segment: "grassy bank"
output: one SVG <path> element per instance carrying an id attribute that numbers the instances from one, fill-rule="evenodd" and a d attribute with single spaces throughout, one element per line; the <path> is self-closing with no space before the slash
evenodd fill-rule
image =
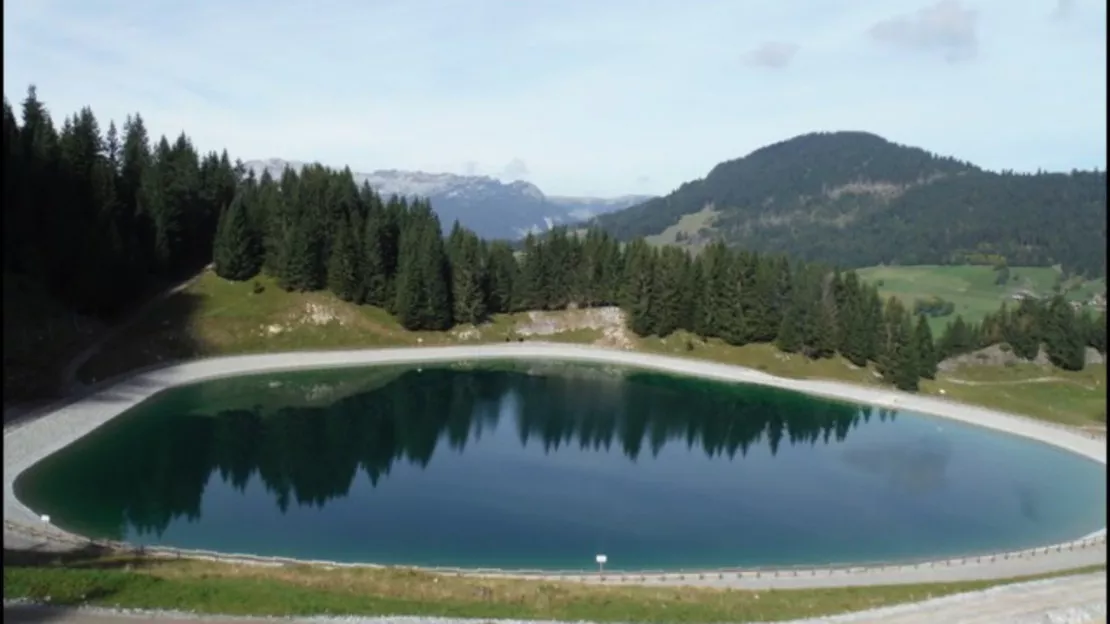
<path id="1" fill-rule="evenodd" d="M 210 614 L 277 616 L 318 615 L 429 615 L 482 618 L 518 618 L 642 622 L 776 621 L 867 609 L 980 589 L 999 584 L 1063 574 L 995 581 L 805 590 L 741 590 L 585 585 L 571 583 L 441 576 L 403 569 L 326 568 L 309 566 L 266 567 L 202 561 L 171 561 L 108 556 L 77 558 L 54 564 L 44 556 L 5 551 L 4 598 L 50 599 L 50 604 L 184 610 Z M 1073 573 L 1105 570 L 1105 565 L 1069 572 Z"/>
<path id="2" fill-rule="evenodd" d="M 737 347 L 680 332 L 666 338 L 636 338 L 611 318 L 589 310 L 499 315 L 479 327 L 463 326 L 448 332 L 408 332 L 382 309 L 345 303 L 328 293 L 286 293 L 267 277 L 245 283 L 227 282 L 210 273 L 153 309 L 150 315 L 110 342 L 78 372 L 79 379 L 88 383 L 163 361 L 218 355 L 314 349 L 494 343 L 515 340 L 528 333 L 529 339 L 627 347 L 647 352 L 703 359 L 749 367 L 783 377 L 829 379 L 864 385 L 880 385 L 877 373 L 870 367 L 858 368 L 839 357 L 816 361 L 778 351 L 772 345 L 756 344 Z M 972 366 L 941 374 L 935 382 L 924 382 L 922 392 L 1072 425 L 1094 427 L 1105 426 L 1106 365 L 1096 365 L 1075 373 L 1029 365 L 1010 367 Z"/>

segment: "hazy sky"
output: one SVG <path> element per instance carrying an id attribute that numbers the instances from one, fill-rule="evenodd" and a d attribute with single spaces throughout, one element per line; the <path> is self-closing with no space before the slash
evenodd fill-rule
<path id="1" fill-rule="evenodd" d="M 1106 167 L 1106 0 L 457 0 L 4 0 L 4 93 L 16 107 L 33 81 L 56 121 L 89 104 L 103 124 L 140 111 L 153 135 L 187 132 L 200 150 L 227 148 L 232 157 L 315 160 L 360 171 L 389 168 L 483 174 L 531 180 L 549 194 L 662 193 L 769 142 L 816 130 L 860 129 L 997 169 L 1060 169 Z"/>

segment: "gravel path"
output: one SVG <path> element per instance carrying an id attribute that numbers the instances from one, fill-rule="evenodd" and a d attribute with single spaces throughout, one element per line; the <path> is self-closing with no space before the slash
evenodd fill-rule
<path id="1" fill-rule="evenodd" d="M 1068 428 L 940 399 L 828 381 L 784 379 L 753 370 L 698 360 L 573 345 L 526 342 L 490 345 L 317 352 L 239 356 L 201 360 L 143 372 L 4 433 L 4 493 L 5 547 L 62 548 L 75 537 L 42 523 L 36 514 L 15 499 L 12 482 L 23 470 L 161 390 L 176 385 L 239 374 L 341 366 L 513 358 L 567 360 L 633 366 L 721 380 L 761 384 L 821 396 L 951 418 L 1049 443 L 1106 464 L 1106 443 Z M 762 588 L 778 588 L 905 583 L 1001 578 L 1067 569 L 1106 561 L 1105 528 L 1087 537 L 1098 543 L 1084 542 L 1080 548 L 1074 543 L 1034 555 L 1029 552 L 1002 557 L 901 566 L 763 574 L 757 579 L 750 572 L 741 577 L 706 575 L 628 577 L 619 582 L 631 582 Z M 27 527 L 33 527 L 37 535 L 28 534 Z M 591 576 L 588 582 L 603 582 Z"/>

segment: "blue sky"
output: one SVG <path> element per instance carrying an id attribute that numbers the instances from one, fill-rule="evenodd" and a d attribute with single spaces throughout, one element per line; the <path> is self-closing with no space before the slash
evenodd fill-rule
<path id="1" fill-rule="evenodd" d="M 309 160 L 366 171 L 389 168 L 481 174 L 531 180 L 549 194 L 604 195 L 668 192 L 684 181 L 703 176 L 718 161 L 739 157 L 763 145 L 815 130 L 862 129 L 995 169 L 1060 169 L 1106 167 L 1106 0 L 285 0 L 4 0 L 4 92 L 16 107 L 33 81 L 56 120 L 90 104 L 103 125 L 139 110 L 153 134 L 188 132 L 200 150 L 227 148 L 233 157 Z"/>

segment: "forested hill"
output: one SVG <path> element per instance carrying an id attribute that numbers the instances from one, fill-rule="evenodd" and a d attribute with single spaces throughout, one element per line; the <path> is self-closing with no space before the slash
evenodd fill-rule
<path id="1" fill-rule="evenodd" d="M 1083 369 L 1088 345 L 1105 352 L 1105 318 L 1075 311 L 1062 296 L 1001 311 L 989 324 L 968 325 L 958 316 L 936 342 L 928 321 L 893 297 L 884 302 L 875 286 L 821 264 L 710 244 L 695 256 L 677 247 L 652 247 L 642 238 L 624 245 L 596 227 L 578 237 L 562 226 L 541 237 L 528 234 L 518 254 L 506 242 L 486 241 L 456 223 L 445 239 L 442 225 L 428 200 L 379 196 L 367 182 L 360 187 L 349 170 L 336 171 L 317 165 L 258 177 L 224 153 L 199 153 L 185 134 L 152 142 L 138 113 L 104 132 L 90 108 L 83 109 L 57 126 L 32 87 L 21 105 L 21 121 L 5 97 L 3 115 L 4 153 L 4 274 L 42 290 L 66 308 L 103 319 L 125 315 L 147 296 L 211 263 L 220 279 L 247 282 L 266 272 L 287 292 L 329 291 L 346 302 L 374 306 L 394 315 L 401 326 L 410 331 L 444 331 L 461 324 L 479 325 L 498 313 L 617 305 L 624 310 L 628 327 L 635 335 L 665 337 L 680 331 L 734 345 L 773 343 L 782 351 L 820 359 L 838 354 L 860 367 L 873 363 L 882 378 L 904 390 L 916 389 L 920 378 L 932 378 L 939 359 L 1005 341 L 1026 358 L 1036 356 L 1042 343 L 1051 362 L 1071 370 Z M 22 362 L 8 340 L 29 333 L 6 322 L 21 304 L 4 293 L 5 366 Z M 936 168 L 971 176 L 959 162 L 936 160 Z"/>
<path id="2" fill-rule="evenodd" d="M 698 245 L 713 239 L 754 251 L 786 253 L 794 257 L 852 267 L 882 264 L 932 264 L 1007 261 L 1010 265 L 1063 265 L 1068 269 L 1092 275 L 1105 275 L 1106 225 L 1106 172 L 1014 174 L 986 171 L 968 163 L 897 144 L 865 132 L 811 133 L 762 148 L 742 158 L 718 164 L 705 178 L 684 184 L 669 195 L 598 218 L 596 223 L 622 240 L 654 235 L 662 241 Z M 685 228 L 676 226 L 682 216 L 702 213 Z"/>

